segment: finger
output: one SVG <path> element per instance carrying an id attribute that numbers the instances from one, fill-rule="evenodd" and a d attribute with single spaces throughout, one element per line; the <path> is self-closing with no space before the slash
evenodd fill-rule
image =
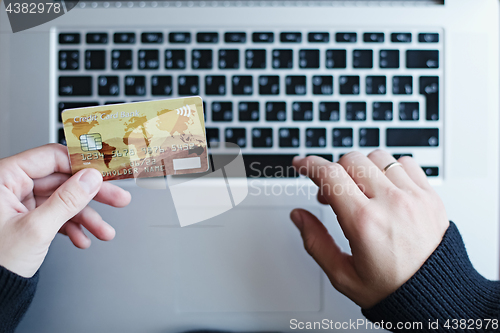
<path id="1" fill-rule="evenodd" d="M 35 196 L 39 196 L 48 197 L 59 187 L 72 176 L 70 174 L 60 173 L 54 173 L 45 177 L 34 180 L 33 192 Z"/>
<path id="2" fill-rule="evenodd" d="M 319 203 L 326 205 L 328 204 L 328 201 L 327 200 L 321 192 L 322 191 L 318 191 L 317 195 L 317 199 Z"/>
<path id="3" fill-rule="evenodd" d="M 394 185 L 390 182 L 388 178 L 384 176 L 381 170 L 369 159 L 364 155 L 357 151 L 353 151 L 342 156 L 338 163 L 343 166 L 349 175 L 355 182 L 361 188 L 368 198 L 372 198 L 376 196 L 377 193 L 385 192 L 386 189 Z"/>
<path id="4" fill-rule="evenodd" d="M 424 189 L 430 189 L 431 187 L 428 181 L 427 177 L 424 172 L 420 166 L 412 157 L 408 156 L 404 156 L 398 159 L 398 160 L 403 166 L 408 176 L 420 187 Z"/>
<path id="5" fill-rule="evenodd" d="M 19 201 L 22 201 L 25 196 L 32 191 L 34 185 L 32 179 L 42 178 L 56 172 L 65 173 L 70 173 L 70 165 L 67 150 L 67 148 L 59 144 L 49 144 L 37 148 L 31 149 L 16 155 L 0 160 L 0 169 L 2 169 L 2 173 L 0 176 L 0 185 L 5 185 L 16 195 Z"/>
<path id="6" fill-rule="evenodd" d="M 127 206 L 131 200 L 131 193 L 111 183 L 104 182 L 101 187 L 94 199 L 99 202 L 115 207 L 119 207 L 119 208 Z"/>
<path id="7" fill-rule="evenodd" d="M 299 173 L 307 176 L 319 187 L 319 191 L 330 205 L 334 211 L 339 217 L 351 215 L 361 207 L 367 204 L 369 200 L 361 191 L 351 178 L 346 172 L 343 167 L 336 163 L 330 162 L 318 156 L 309 156 L 305 158 L 295 157 L 293 160 L 293 165 Z M 343 228 L 348 226 L 342 225 L 343 218 L 338 219 Z"/>
<path id="8" fill-rule="evenodd" d="M 405 171 L 404 167 L 398 166 L 394 166 L 387 170 L 385 175 L 391 182 L 399 188 L 404 189 L 411 189 L 415 184 Z M 368 157 L 380 170 L 384 170 L 388 165 L 392 163 L 397 162 L 395 158 L 390 154 L 386 151 L 378 149 L 371 152 Z"/>
<path id="9" fill-rule="evenodd" d="M 103 241 L 107 241 L 112 240 L 115 236 L 115 230 L 112 226 L 105 222 L 99 214 L 92 208 L 87 206 L 79 213 L 71 219 L 72 222 L 80 224 L 84 227 L 97 238 Z"/>
<path id="10" fill-rule="evenodd" d="M 336 288 L 341 287 L 337 284 L 341 281 L 346 284 L 346 274 L 349 270 L 350 263 L 348 254 L 342 252 L 329 233 L 326 228 L 314 215 L 307 211 L 302 209 L 294 209 L 290 215 L 293 222 L 299 230 L 306 250 L 313 258 L 328 276 Z"/>
<path id="11" fill-rule="evenodd" d="M 54 236 L 64 223 L 73 217 L 86 207 L 99 190 L 102 183 L 102 176 L 96 169 L 85 169 L 80 171 L 70 178 L 62 185 L 42 204 L 37 208 L 29 213 L 29 220 L 41 225 L 44 230 Z"/>
<path id="12" fill-rule="evenodd" d="M 94 198 L 94 200 L 114 207 L 123 207 L 129 204 L 131 199 L 131 196 L 129 192 L 113 184 L 104 182 L 101 187 L 98 193 Z M 70 175 L 61 173 L 55 173 L 36 180 L 35 179 L 33 191 L 36 196 L 49 196 L 70 177 Z"/>
<path id="13" fill-rule="evenodd" d="M 85 234 L 80 224 L 78 224 L 70 221 L 65 224 L 65 232 L 75 246 L 81 249 L 85 249 L 89 247 L 91 245 L 91 241 Z"/>

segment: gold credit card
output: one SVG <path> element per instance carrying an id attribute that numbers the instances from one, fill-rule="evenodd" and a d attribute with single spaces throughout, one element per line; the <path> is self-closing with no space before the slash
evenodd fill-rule
<path id="1" fill-rule="evenodd" d="M 73 174 L 84 168 L 94 168 L 102 173 L 104 180 L 111 180 L 131 178 L 157 177 L 167 175 L 205 172 L 209 169 L 202 99 L 198 97 L 182 98 L 111 105 L 65 110 L 61 115 Z"/>

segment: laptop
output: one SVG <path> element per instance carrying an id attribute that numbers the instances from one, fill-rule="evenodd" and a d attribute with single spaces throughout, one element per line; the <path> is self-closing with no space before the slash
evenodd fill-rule
<path id="1" fill-rule="evenodd" d="M 240 146 L 248 177 L 231 180 L 231 187 L 248 186 L 248 195 L 239 205 L 203 222 L 181 229 L 173 203 L 172 191 L 138 187 L 134 181 L 115 182 L 132 193 L 133 201 L 127 208 L 118 209 L 92 204 L 117 231 L 117 237 L 107 244 L 94 240 L 91 249 L 79 251 L 64 236 L 57 236 L 41 269 L 38 292 L 18 332 L 181 332 L 201 329 L 246 332 L 292 332 L 292 322 L 347 322 L 363 318 L 359 308 L 331 286 L 325 275 L 305 252 L 298 232 L 289 219 L 289 211 L 300 206 L 317 215 L 346 252 L 350 250 L 331 209 L 317 204 L 313 182 L 291 173 L 277 175 L 278 168 L 289 165 L 293 156 L 315 154 L 334 161 L 352 149 L 367 153 L 381 147 L 397 157 L 410 154 L 417 160 L 444 201 L 450 219 L 458 225 L 475 268 L 488 279 L 498 279 L 499 259 L 498 94 L 499 88 L 499 19 L 498 0 L 453 1 L 80 1 L 75 8 L 54 20 L 13 35 L 4 10 L 0 15 L 0 158 L 50 142 L 64 143 L 60 113 L 68 108 L 198 95 L 204 99 L 207 137 L 212 155 L 225 153 L 224 141 Z M 203 216 L 216 208 L 218 200 L 186 202 Z"/>

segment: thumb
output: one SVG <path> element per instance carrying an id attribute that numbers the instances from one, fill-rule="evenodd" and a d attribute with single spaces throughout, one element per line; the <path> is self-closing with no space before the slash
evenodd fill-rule
<path id="1" fill-rule="evenodd" d="M 40 206 L 30 213 L 33 220 L 38 221 L 45 221 L 52 230 L 55 235 L 60 228 L 69 220 L 86 207 L 88 203 L 92 200 L 99 190 L 103 181 L 103 179 L 99 171 L 90 168 L 79 171 L 65 182 Z"/>
<path id="2" fill-rule="evenodd" d="M 290 215 L 292 222 L 296 225 L 300 232 L 303 240 L 305 249 L 313 258 L 328 276 L 334 286 L 338 289 L 339 285 L 346 282 L 345 276 L 347 265 L 351 265 L 348 260 L 349 255 L 342 252 L 340 248 L 335 242 L 324 225 L 318 218 L 308 211 L 301 209 L 294 209 Z"/>

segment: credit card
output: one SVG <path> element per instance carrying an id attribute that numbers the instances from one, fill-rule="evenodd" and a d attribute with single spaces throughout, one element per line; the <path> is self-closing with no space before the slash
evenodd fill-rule
<path id="1" fill-rule="evenodd" d="M 198 97 L 183 98 L 111 105 L 64 110 L 62 114 L 65 135 L 73 174 L 84 168 L 94 168 L 101 172 L 104 180 L 112 180 L 132 178 L 141 178 L 206 172 L 209 168 L 202 99 Z"/>

